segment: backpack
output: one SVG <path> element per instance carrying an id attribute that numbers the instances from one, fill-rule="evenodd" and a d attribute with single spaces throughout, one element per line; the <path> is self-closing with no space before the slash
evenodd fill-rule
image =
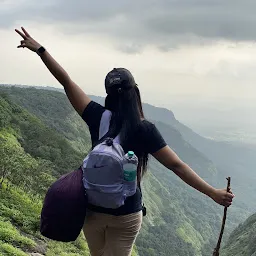
<path id="1" fill-rule="evenodd" d="M 102 115 L 101 121 L 100 122 L 98 143 L 87 156 L 84 160 L 82 165 L 83 173 L 83 182 L 89 204 L 106 208 L 116 209 L 123 205 L 126 198 L 135 194 L 137 187 L 137 179 L 134 181 L 126 181 L 124 178 L 123 166 L 125 153 L 120 143 L 119 134 L 114 138 L 106 137 L 109 129 L 112 114 L 109 110 L 105 110 Z"/>
<path id="2" fill-rule="evenodd" d="M 42 235 L 50 239 L 63 242 L 68 242 L 75 241 L 79 235 L 84 224 L 86 214 L 87 200 L 82 181 L 82 169 L 80 168 L 63 176 L 53 183 L 48 190 L 45 197 L 41 213 L 40 224 L 40 231 Z"/>

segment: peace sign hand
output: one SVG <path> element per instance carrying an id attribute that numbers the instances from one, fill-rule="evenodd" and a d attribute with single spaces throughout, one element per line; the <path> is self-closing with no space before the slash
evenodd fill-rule
<path id="1" fill-rule="evenodd" d="M 35 52 L 42 46 L 37 42 L 35 41 L 23 27 L 20 28 L 22 29 L 23 33 L 17 29 L 14 30 L 25 40 L 21 40 L 20 43 L 20 45 L 16 48 L 23 48 L 25 47 L 29 49 L 34 52 Z"/>

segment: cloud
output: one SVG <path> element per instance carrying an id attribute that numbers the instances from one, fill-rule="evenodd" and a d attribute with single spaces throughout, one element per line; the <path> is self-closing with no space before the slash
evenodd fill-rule
<path id="1" fill-rule="evenodd" d="M 46 0 L 42 1 L 36 0 L 24 0 L 19 4 L 13 0 L 5 0 L 2 4 L 0 1 L 0 27 L 10 27 L 17 23 L 17 21 L 30 20 L 36 22 L 52 24 L 67 34 L 87 33 L 101 35 L 115 40 L 118 49 L 128 53 L 136 53 L 146 46 L 157 46 L 160 50 L 167 51 L 171 48 L 186 44 L 208 44 L 218 40 L 239 41 L 252 41 L 256 39 L 256 17 L 254 11 L 256 8 L 256 0 L 216 0 L 212 1 L 208 0 L 110 0 L 97 0 L 93 1 L 85 0 L 70 0 L 66 1 L 60 0 Z M 13 6 L 7 3 L 13 2 Z"/>

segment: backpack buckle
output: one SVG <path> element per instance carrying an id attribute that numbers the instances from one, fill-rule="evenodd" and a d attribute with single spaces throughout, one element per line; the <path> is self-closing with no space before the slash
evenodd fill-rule
<path id="1" fill-rule="evenodd" d="M 111 138 L 107 138 L 106 141 L 106 145 L 108 146 L 112 146 L 113 144 L 113 139 Z"/>
<path id="2" fill-rule="evenodd" d="M 143 216 L 146 216 L 147 214 L 147 209 L 143 204 L 142 209 Z"/>

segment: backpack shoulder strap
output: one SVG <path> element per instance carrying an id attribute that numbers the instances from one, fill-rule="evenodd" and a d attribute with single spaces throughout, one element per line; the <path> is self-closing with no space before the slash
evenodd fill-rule
<path id="1" fill-rule="evenodd" d="M 102 140 L 104 136 L 106 136 L 109 130 L 110 123 L 112 115 L 112 112 L 108 110 L 105 110 L 102 115 L 100 123 L 99 132 L 99 138 L 98 138 L 100 142 Z M 120 143 L 120 139 L 119 134 L 114 138 L 114 142 Z"/>
<path id="2" fill-rule="evenodd" d="M 104 135 L 108 132 L 111 118 L 112 114 L 111 111 L 107 110 L 105 110 L 102 115 L 100 123 L 99 132 L 99 141 Z"/>

